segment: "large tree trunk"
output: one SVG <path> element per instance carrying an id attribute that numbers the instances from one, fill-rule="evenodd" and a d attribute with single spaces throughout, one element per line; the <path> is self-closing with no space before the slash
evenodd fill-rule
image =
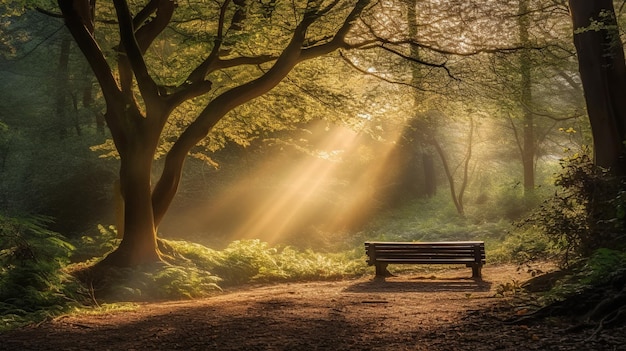
<path id="1" fill-rule="evenodd" d="M 155 144 L 147 145 L 136 140 L 121 159 L 120 172 L 120 189 L 124 200 L 123 231 L 124 235 L 119 247 L 106 258 L 104 262 L 111 265 L 120 266 L 131 266 L 160 261 L 161 257 L 157 244 L 156 227 L 154 219 L 152 202 L 151 177 L 152 162 Z"/>
<path id="2" fill-rule="evenodd" d="M 587 109 L 591 125 L 594 142 L 594 161 L 596 165 L 609 169 L 616 175 L 626 176 L 626 146 L 624 142 L 626 138 L 626 65 L 624 57 L 623 46 L 620 39 L 612 0 L 569 0 L 574 32 L 574 42 L 578 56 L 580 73 L 585 95 Z"/>

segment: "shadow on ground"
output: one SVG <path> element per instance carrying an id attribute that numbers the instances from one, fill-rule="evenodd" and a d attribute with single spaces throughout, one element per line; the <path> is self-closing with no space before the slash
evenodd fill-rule
<path id="1" fill-rule="evenodd" d="M 370 293 L 374 292 L 378 293 L 391 292 L 395 293 L 402 292 L 410 293 L 419 292 L 486 292 L 490 291 L 492 283 L 486 281 L 469 278 L 443 278 L 421 277 L 410 278 L 410 280 L 392 277 L 390 278 L 375 278 L 369 281 L 361 282 L 352 285 L 346 288 L 345 291 L 359 293 Z"/>

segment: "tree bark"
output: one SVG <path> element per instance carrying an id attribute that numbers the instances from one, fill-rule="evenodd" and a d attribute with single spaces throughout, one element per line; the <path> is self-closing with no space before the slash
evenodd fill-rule
<path id="1" fill-rule="evenodd" d="M 574 42 L 578 56 L 580 73 L 594 142 L 594 161 L 596 165 L 611 170 L 615 175 L 626 176 L 626 147 L 624 143 L 626 136 L 626 68 L 623 47 L 620 38 L 612 0 L 569 0 L 570 12 L 572 20 L 574 33 Z"/>
<path id="2" fill-rule="evenodd" d="M 112 265 L 125 267 L 160 261 L 161 255 L 158 249 L 156 231 L 151 200 L 152 196 L 150 182 L 153 156 L 156 145 L 145 145 L 138 141 L 121 161 L 120 170 L 120 187 L 124 201 L 124 226 L 123 230 L 125 234 L 118 248 L 105 258 L 105 262 Z"/>

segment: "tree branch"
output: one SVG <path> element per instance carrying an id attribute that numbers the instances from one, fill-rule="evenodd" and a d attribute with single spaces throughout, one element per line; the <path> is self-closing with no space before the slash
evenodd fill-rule
<path id="1" fill-rule="evenodd" d="M 188 84 L 195 84 L 204 80 L 209 73 L 214 69 L 213 66 L 214 62 L 219 58 L 219 54 L 223 41 L 224 30 L 226 13 L 230 0 L 225 0 L 220 9 L 220 13 L 218 23 L 217 35 L 214 41 L 214 45 L 211 52 L 204 61 L 191 72 L 185 81 Z"/>
<path id="2" fill-rule="evenodd" d="M 58 4 L 65 20 L 65 24 L 75 40 L 78 46 L 86 58 L 101 88 L 107 107 L 113 106 L 115 102 L 124 99 L 113 75 L 111 68 L 89 29 L 86 23 L 91 23 L 91 20 L 82 17 L 74 6 L 75 1 L 69 0 L 58 0 Z M 105 117 L 114 139 L 118 140 L 122 135 L 122 131 L 120 126 L 120 122 L 113 114 L 105 113 Z"/>
<path id="3" fill-rule="evenodd" d="M 414 85 L 414 84 L 404 82 L 390 79 L 366 70 L 360 67 L 359 67 L 342 53 L 340 53 L 340 57 L 351 67 L 362 74 L 374 77 L 382 81 L 392 84 L 398 85 L 405 86 L 416 89 L 420 91 L 436 93 L 436 91 L 422 88 L 424 87 Z"/>
<path id="4" fill-rule="evenodd" d="M 144 60 L 142 51 L 136 39 L 133 21 L 126 0 L 113 0 L 116 9 L 120 32 L 120 37 L 123 49 L 137 81 L 138 86 L 147 107 L 155 105 L 158 101 L 159 94 L 157 85 L 149 74 Z"/>
<path id="5" fill-rule="evenodd" d="M 446 65 L 446 62 L 439 64 L 434 63 L 425 61 L 418 58 L 413 57 L 404 54 L 396 50 L 392 49 L 388 47 L 383 45 L 379 45 L 379 49 L 380 48 L 402 58 L 403 59 L 423 65 L 436 68 L 440 68 L 446 71 L 447 75 L 451 78 L 455 80 L 460 80 L 454 76 Z"/>
<path id="6" fill-rule="evenodd" d="M 148 48 L 156 38 L 168 25 L 171 19 L 176 6 L 175 1 L 169 0 L 151 0 L 135 17 L 133 20 L 133 26 L 136 30 L 135 36 L 142 54 L 145 53 Z M 150 15 L 156 11 L 156 15 L 151 21 L 146 22 Z"/>

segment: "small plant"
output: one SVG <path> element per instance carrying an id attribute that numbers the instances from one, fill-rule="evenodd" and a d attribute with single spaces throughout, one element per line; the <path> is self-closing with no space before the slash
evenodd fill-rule
<path id="1" fill-rule="evenodd" d="M 518 294 L 523 291 L 523 289 L 519 281 L 515 280 L 512 280 L 512 281 L 504 283 L 499 284 L 496 288 L 495 296 L 498 297 L 514 296 Z"/>
<path id="2" fill-rule="evenodd" d="M 521 228 L 508 234 L 505 239 L 501 242 L 491 251 L 489 256 L 490 262 L 513 262 L 518 264 L 522 264 L 533 261 L 552 259 L 557 254 L 548 236 L 536 228 Z"/>
<path id="3" fill-rule="evenodd" d="M 73 240 L 73 244 L 76 246 L 76 250 L 73 251 L 71 259 L 74 262 L 80 262 L 101 257 L 107 253 L 113 251 L 113 249 L 119 245 L 120 239 L 117 238 L 117 229 L 113 226 L 106 226 L 99 224 L 97 225 L 98 235 L 92 236 L 84 235 L 78 239 Z"/>

